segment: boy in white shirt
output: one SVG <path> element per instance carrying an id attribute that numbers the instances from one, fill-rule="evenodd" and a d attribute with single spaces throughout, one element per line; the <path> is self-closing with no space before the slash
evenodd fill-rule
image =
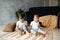
<path id="1" fill-rule="evenodd" d="M 39 19 L 39 15 L 34 15 L 34 18 L 30 25 L 31 31 L 31 33 L 35 34 L 38 33 L 46 34 L 46 32 L 40 29 Z"/>
<path id="2" fill-rule="evenodd" d="M 27 32 L 25 24 L 24 17 L 25 16 L 21 15 L 20 14 L 19 21 L 17 21 L 16 26 L 16 30 L 20 32 L 20 35 L 22 35 L 26 33 Z"/>

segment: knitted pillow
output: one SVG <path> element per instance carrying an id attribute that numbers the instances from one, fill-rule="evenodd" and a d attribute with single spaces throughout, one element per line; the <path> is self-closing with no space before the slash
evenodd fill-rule
<path id="1" fill-rule="evenodd" d="M 15 30 L 16 24 L 15 22 L 9 22 L 6 26 L 3 31 L 6 32 L 13 32 Z"/>

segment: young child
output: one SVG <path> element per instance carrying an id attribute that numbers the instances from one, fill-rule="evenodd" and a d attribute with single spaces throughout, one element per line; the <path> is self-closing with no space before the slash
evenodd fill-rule
<path id="1" fill-rule="evenodd" d="M 24 17 L 25 16 L 21 15 L 20 14 L 19 21 L 17 21 L 16 26 L 16 30 L 20 32 L 20 35 L 22 35 L 26 33 L 27 32 L 25 24 Z"/>
<path id="2" fill-rule="evenodd" d="M 40 29 L 39 19 L 39 15 L 34 15 L 34 18 L 30 25 L 31 31 L 31 33 L 36 34 L 37 32 L 37 34 L 41 33 L 42 34 L 46 34 L 46 32 Z"/>

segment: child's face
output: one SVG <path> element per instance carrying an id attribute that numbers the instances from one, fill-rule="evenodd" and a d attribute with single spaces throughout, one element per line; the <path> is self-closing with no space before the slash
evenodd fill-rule
<path id="1" fill-rule="evenodd" d="M 39 21 L 39 18 L 35 16 L 34 17 L 34 21 L 37 22 Z"/>
<path id="2" fill-rule="evenodd" d="M 25 20 L 23 19 L 18 19 L 22 22 Z"/>

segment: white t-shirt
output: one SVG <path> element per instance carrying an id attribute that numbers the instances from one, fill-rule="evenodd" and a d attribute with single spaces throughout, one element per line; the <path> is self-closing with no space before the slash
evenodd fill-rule
<path id="1" fill-rule="evenodd" d="M 17 21 L 16 26 L 17 24 L 18 28 L 20 28 L 25 31 L 26 30 L 25 23 L 26 22 L 23 22 Z"/>
<path id="2" fill-rule="evenodd" d="M 32 30 L 33 29 L 37 31 L 38 31 L 40 25 L 39 22 L 32 21 L 30 25 L 32 26 Z"/>

